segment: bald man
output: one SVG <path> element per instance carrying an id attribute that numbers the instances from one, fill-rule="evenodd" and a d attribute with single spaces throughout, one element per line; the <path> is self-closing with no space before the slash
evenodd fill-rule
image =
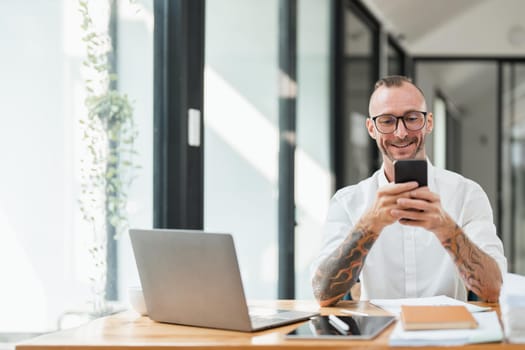
<path id="1" fill-rule="evenodd" d="M 408 78 L 396 75 L 379 79 L 370 98 L 369 113 L 366 123 L 367 132 L 376 142 L 382 156 L 382 167 L 369 178 L 340 190 L 332 198 L 323 232 L 323 245 L 319 255 L 312 265 L 312 283 L 314 295 L 321 306 L 335 305 L 360 279 L 362 299 L 421 297 L 444 295 L 466 301 L 468 290 L 473 291 L 480 299 L 493 302 L 498 300 L 503 274 L 508 270 L 502 244 L 496 233 L 488 197 L 478 184 L 453 172 L 433 167 L 426 155 L 425 139 L 433 130 L 433 114 L 428 112 L 423 92 Z M 418 188 L 417 182 L 394 184 L 394 161 L 402 159 L 426 159 L 428 164 L 428 186 Z"/>

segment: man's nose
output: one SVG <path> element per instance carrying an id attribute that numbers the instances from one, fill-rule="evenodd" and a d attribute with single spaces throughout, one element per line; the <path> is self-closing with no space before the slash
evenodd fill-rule
<path id="1" fill-rule="evenodd" d="M 395 136 L 402 139 L 408 135 L 408 132 L 402 120 L 400 119 L 398 119 L 398 123 L 396 131 L 394 133 Z"/>

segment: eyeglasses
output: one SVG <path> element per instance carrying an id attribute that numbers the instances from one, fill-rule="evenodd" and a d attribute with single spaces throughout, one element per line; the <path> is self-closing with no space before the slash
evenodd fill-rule
<path id="1" fill-rule="evenodd" d="M 412 131 L 416 131 L 420 130 L 425 126 L 426 122 L 426 118 L 427 112 L 415 111 L 411 111 L 406 113 L 402 116 L 397 116 L 390 114 L 384 114 L 376 116 L 371 118 L 377 130 L 381 133 L 385 134 L 389 134 L 394 132 L 398 129 L 399 120 L 402 120 L 405 129 Z"/>

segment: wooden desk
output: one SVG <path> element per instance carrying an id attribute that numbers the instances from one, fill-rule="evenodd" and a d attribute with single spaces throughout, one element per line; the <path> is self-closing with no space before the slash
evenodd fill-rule
<path id="1" fill-rule="evenodd" d="M 156 348 L 197 349 L 237 349 L 254 347 L 259 350 L 266 349 L 341 349 L 345 348 L 358 349 L 388 349 L 388 336 L 392 332 L 393 325 L 372 341 L 309 340 L 289 340 L 284 338 L 285 334 L 295 328 L 296 324 L 259 332 L 247 333 L 165 324 L 154 322 L 146 317 L 141 317 L 133 311 L 128 311 L 96 320 L 74 329 L 62 331 L 41 336 L 17 345 L 16 350 L 48 350 L 52 348 L 74 350 L 93 350 L 103 349 L 121 350 L 126 349 L 135 350 Z M 254 302 L 249 305 L 298 310 L 315 311 L 319 310 L 323 314 L 340 314 L 339 309 L 342 307 L 364 312 L 373 315 L 386 315 L 384 311 L 366 302 L 341 301 L 337 307 L 319 309 L 317 304 L 313 301 L 273 301 L 269 302 Z M 442 347 L 446 350 L 457 348 L 472 350 L 513 349 L 523 349 L 523 345 L 500 343 L 492 344 L 478 344 L 459 347 Z M 496 304 L 495 309 L 499 309 Z"/>

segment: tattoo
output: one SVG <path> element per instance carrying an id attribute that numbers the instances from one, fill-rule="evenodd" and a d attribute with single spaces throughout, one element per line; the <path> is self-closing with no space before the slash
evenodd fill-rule
<path id="1" fill-rule="evenodd" d="M 373 244 L 377 238 L 377 235 L 364 227 L 357 226 L 354 230 L 330 256 L 328 256 L 318 268 L 313 280 L 314 294 L 319 301 L 328 305 L 334 304 L 344 296 L 356 282 L 362 269 L 366 257 Z"/>
<path id="2" fill-rule="evenodd" d="M 448 251 L 457 267 L 460 275 L 468 289 L 480 296 L 486 295 L 487 284 L 490 281 L 483 281 L 482 277 L 487 275 L 486 266 L 491 263 L 486 260 L 492 260 L 492 259 L 471 242 L 458 225 L 455 225 L 454 234 L 449 238 L 442 242 L 444 248 Z M 492 265 L 496 264 L 494 261 Z"/>

